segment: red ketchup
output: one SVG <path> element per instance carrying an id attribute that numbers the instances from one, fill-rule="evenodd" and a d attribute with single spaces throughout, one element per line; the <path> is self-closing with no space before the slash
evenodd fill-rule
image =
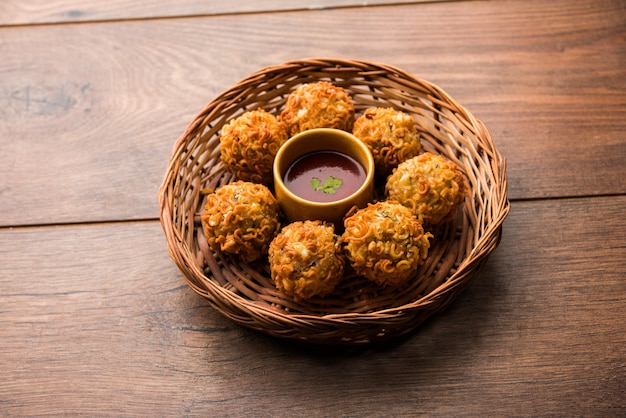
<path id="1" fill-rule="evenodd" d="M 357 160 L 350 156 L 340 152 L 323 150 L 309 153 L 302 156 L 295 160 L 286 171 L 283 180 L 286 186 L 291 192 L 308 201 L 321 202 L 331 202 L 340 200 L 353 194 L 362 186 L 366 178 L 365 170 Z"/>

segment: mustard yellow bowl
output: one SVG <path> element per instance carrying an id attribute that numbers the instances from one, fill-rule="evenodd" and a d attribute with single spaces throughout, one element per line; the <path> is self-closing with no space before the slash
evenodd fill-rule
<path id="1" fill-rule="evenodd" d="M 336 227 L 342 227 L 344 215 L 354 206 L 363 207 L 373 200 L 374 182 L 374 161 L 371 153 L 363 142 L 351 134 L 342 130 L 327 128 L 318 128 L 302 132 L 289 139 L 279 150 L 274 161 L 273 172 L 275 193 L 280 206 L 287 219 L 291 222 L 301 220 L 320 220 L 334 223 Z"/>

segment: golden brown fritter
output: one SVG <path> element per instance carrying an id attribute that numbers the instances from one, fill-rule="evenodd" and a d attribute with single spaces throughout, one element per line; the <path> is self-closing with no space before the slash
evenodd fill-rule
<path id="1" fill-rule="evenodd" d="M 271 243 L 269 250 L 269 257 L 271 277 L 278 289 L 291 296 L 296 300 L 307 300 L 314 296 L 324 296 L 331 292 L 343 277 L 344 259 L 341 250 L 339 238 L 334 232 L 334 226 L 320 221 L 297 221 L 284 227 Z"/>
<path id="2" fill-rule="evenodd" d="M 286 124 L 289 136 L 292 136 L 303 131 L 314 128 L 334 128 L 351 132 L 354 121 L 354 104 L 346 90 L 329 82 L 322 81 L 313 83 L 304 84 L 295 89 L 289 96 L 283 110 L 280 115 L 280 120 Z"/>
<path id="3" fill-rule="evenodd" d="M 344 221 L 345 229 L 342 238 L 345 253 L 356 273 L 384 286 L 399 286 L 406 282 L 427 257 L 430 246 L 429 238 L 433 235 L 424 232 L 421 222 L 413 215 L 409 209 L 395 201 L 381 201 L 376 203 L 371 203 L 365 208 L 349 213 Z"/>
<path id="4" fill-rule="evenodd" d="M 285 125 L 273 115 L 263 110 L 248 111 L 222 127 L 220 139 L 220 153 L 221 159 L 227 169 L 234 174 L 237 179 L 258 183 L 269 184 L 272 179 L 272 170 L 274 159 L 281 145 L 288 139 Z"/>
<path id="5" fill-rule="evenodd" d="M 438 224 L 451 218 L 459 205 L 463 202 L 467 188 L 465 178 L 457 165 L 441 156 L 427 152 L 404 162 L 399 165 L 387 179 L 386 188 L 387 198 L 398 201 L 408 208 L 420 219 L 426 224 Z"/>
<path id="6" fill-rule="evenodd" d="M 201 217 L 204 233 L 209 244 L 213 249 L 239 255 L 246 262 L 254 261 L 267 253 L 270 242 L 279 231 L 280 225 L 278 218 L 278 203 L 268 188 L 264 185 L 248 182 L 238 181 L 223 186 L 208 195 L 205 210 Z"/>
<path id="7" fill-rule="evenodd" d="M 369 108 L 354 122 L 353 134 L 364 142 L 372 153 L 375 162 L 377 175 L 387 176 L 400 163 L 419 154 L 421 148 L 420 137 L 413 118 L 406 113 L 389 108 Z"/>

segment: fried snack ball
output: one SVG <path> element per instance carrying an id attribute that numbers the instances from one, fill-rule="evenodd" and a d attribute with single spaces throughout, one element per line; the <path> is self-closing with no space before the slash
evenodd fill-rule
<path id="1" fill-rule="evenodd" d="M 247 263 L 258 259 L 267 253 L 270 242 L 278 232 L 280 228 L 278 217 L 278 204 L 271 192 L 266 186 L 250 182 L 238 181 L 220 187 L 213 192 L 207 195 L 207 202 L 201 218 L 203 229 L 209 245 L 216 250 L 238 255 Z"/>
<path id="2" fill-rule="evenodd" d="M 354 104 L 349 94 L 342 88 L 325 81 L 321 81 L 301 85 L 290 94 L 283 110 L 280 115 L 280 119 L 287 125 L 288 135 L 292 136 L 303 131 L 314 128 L 335 128 L 351 132 L 354 121 Z"/>
<path id="3" fill-rule="evenodd" d="M 451 218 L 459 205 L 463 202 L 467 189 L 465 178 L 457 165 L 441 156 L 427 152 L 402 162 L 387 179 L 385 190 L 388 198 L 396 200 L 411 209 L 412 213 L 426 224 L 438 224 Z"/>
<path id="4" fill-rule="evenodd" d="M 377 173 L 386 176 L 400 163 L 419 154 L 421 148 L 420 137 L 413 118 L 406 113 L 389 108 L 369 108 L 354 121 L 353 134 L 364 142 L 370 150 L 374 158 Z"/>
<path id="5" fill-rule="evenodd" d="M 427 257 L 430 246 L 429 238 L 434 237 L 429 233 L 425 233 L 421 222 L 413 215 L 409 209 L 397 202 L 388 200 L 368 204 L 367 208 L 350 211 L 344 220 L 345 231 L 342 236 L 344 251 L 355 272 L 382 286 L 399 286 L 405 283 Z"/>
<path id="6" fill-rule="evenodd" d="M 282 230 L 272 241 L 269 248 L 269 258 L 271 277 L 277 288 L 292 297 L 297 301 L 310 299 L 314 296 L 324 296 L 331 292 L 342 279 L 345 259 L 342 254 L 339 238 L 334 232 L 333 224 L 317 221 L 305 220 L 307 221 L 297 221 L 287 225 Z"/>
<path id="7" fill-rule="evenodd" d="M 274 159 L 281 145 L 288 139 L 285 125 L 273 115 L 259 108 L 258 110 L 248 111 L 223 126 L 220 138 L 220 157 L 226 168 L 239 180 L 268 184 L 272 181 L 272 170 Z"/>

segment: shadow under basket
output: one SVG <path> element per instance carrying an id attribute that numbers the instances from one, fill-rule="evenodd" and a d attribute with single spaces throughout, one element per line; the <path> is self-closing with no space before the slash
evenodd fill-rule
<path id="1" fill-rule="evenodd" d="M 407 334 L 416 328 L 430 316 L 444 308 L 465 289 L 499 243 L 502 231 L 502 224 L 509 211 L 505 165 L 484 125 L 438 87 L 392 66 L 361 61 L 322 58 L 291 61 L 257 71 L 219 95 L 199 113 L 176 143 L 159 193 L 160 217 L 170 254 L 190 287 L 209 301 L 216 310 L 241 325 L 273 336 L 315 343 L 339 345 L 363 345 Z M 301 84 L 327 80 L 351 93 L 357 118 L 367 107 L 390 107 L 412 115 L 420 131 L 423 150 L 442 155 L 456 163 L 466 175 L 470 190 L 455 218 L 434 230 L 428 259 L 412 276 L 407 285 L 401 288 L 383 288 L 348 271 L 341 285 L 331 295 L 302 302 L 296 302 L 276 289 L 271 280 L 267 259 L 248 264 L 236 257 L 210 250 L 202 231 L 200 216 L 204 208 L 204 189 L 214 189 L 235 180 L 220 162 L 219 134 L 223 125 L 244 112 L 261 108 L 275 115 L 280 113 L 290 93 Z"/>

